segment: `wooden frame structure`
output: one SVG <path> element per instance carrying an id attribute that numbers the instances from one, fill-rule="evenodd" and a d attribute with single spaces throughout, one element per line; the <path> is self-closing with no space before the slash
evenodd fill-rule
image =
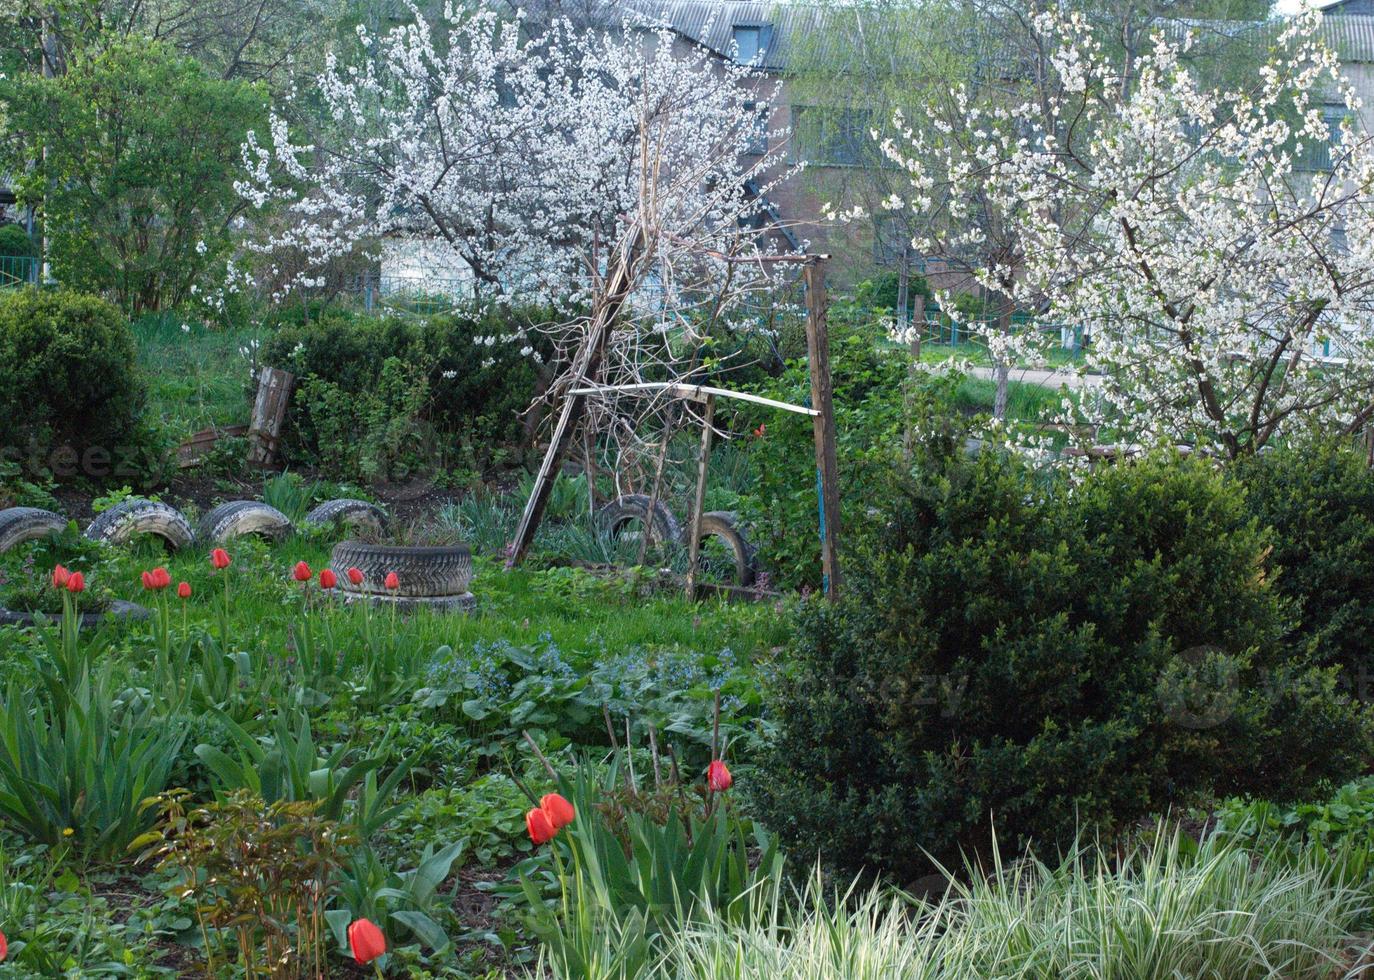
<path id="1" fill-rule="evenodd" d="M 615 319 L 629 294 L 628 255 L 621 255 L 621 263 L 610 276 L 606 292 L 594 310 L 589 334 L 574 362 L 571 386 L 567 389 L 550 442 L 516 532 L 506 567 L 516 567 L 528 550 L 542 517 L 557 473 L 567 453 L 575 425 L 584 416 L 587 398 L 607 392 L 656 391 L 703 404 L 703 424 L 689 546 L 688 597 L 696 598 L 701 529 L 716 399 L 724 396 L 812 417 L 817 472 L 818 504 L 824 594 L 831 599 L 838 597 L 842 581 L 839 561 L 840 509 L 836 437 L 830 369 L 825 274 L 827 255 L 784 255 L 763 257 L 762 261 L 802 265 L 806 298 L 806 330 L 811 387 L 810 406 L 802 407 L 742 392 L 676 382 L 654 382 L 603 387 L 593 382 Z M 757 263 L 762 259 L 715 256 L 728 261 Z"/>

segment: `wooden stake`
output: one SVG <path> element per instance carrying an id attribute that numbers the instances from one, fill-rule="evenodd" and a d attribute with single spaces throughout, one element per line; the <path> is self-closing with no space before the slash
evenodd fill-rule
<path id="1" fill-rule="evenodd" d="M 811 389 L 811 407 L 819 413 L 813 418 L 818 484 L 823 582 L 825 594 L 831 599 L 838 598 L 841 584 L 838 550 L 840 531 L 840 505 L 835 425 L 830 375 L 825 274 L 825 260 L 818 257 L 807 264 L 804 270 L 807 310 L 806 328 Z"/>
<path id="2" fill-rule="evenodd" d="M 253 466 L 266 466 L 271 464 L 275 457 L 286 411 L 294 384 L 294 375 L 286 371 L 264 366 L 259 372 L 258 384 L 249 428 L 247 462 Z"/>
<path id="3" fill-rule="evenodd" d="M 715 401 L 714 396 L 707 396 L 704 409 L 703 425 L 698 462 L 698 476 L 690 527 L 689 546 L 689 562 L 686 589 L 687 598 L 692 601 L 696 599 L 702 518 L 704 508 L 710 455 L 712 443 Z"/>
<path id="4" fill-rule="evenodd" d="M 585 412 L 586 395 L 576 393 L 576 389 L 591 379 L 599 367 L 614 322 L 633 284 L 631 268 L 638 241 L 636 234 L 617 257 L 602 301 L 595 310 L 587 339 L 579 350 L 559 417 L 517 530 L 506 564 L 507 569 L 517 566 L 525 555 L 540 523 L 554 483 L 578 423 Z"/>

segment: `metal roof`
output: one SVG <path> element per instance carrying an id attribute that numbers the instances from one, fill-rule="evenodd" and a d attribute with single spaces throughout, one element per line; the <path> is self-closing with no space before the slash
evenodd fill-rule
<path id="1" fill-rule="evenodd" d="M 624 0 L 625 4 L 653 23 L 663 24 L 688 39 L 728 58 L 734 53 L 734 27 L 771 27 L 771 37 L 755 63 L 767 71 L 786 71 L 790 55 L 802 37 L 817 53 L 823 53 L 827 38 L 855 29 L 858 18 L 867 20 L 875 31 L 881 31 L 885 17 L 909 15 L 910 10 L 863 7 L 825 7 L 804 3 L 778 3 L 753 0 Z M 1324 18 L 1320 32 L 1344 63 L 1374 63 L 1374 15 L 1333 12 Z M 1276 40 L 1285 23 L 1272 19 L 1268 21 L 1172 21 L 1160 23 L 1169 31 L 1193 30 L 1201 39 L 1241 39 L 1268 44 Z"/>

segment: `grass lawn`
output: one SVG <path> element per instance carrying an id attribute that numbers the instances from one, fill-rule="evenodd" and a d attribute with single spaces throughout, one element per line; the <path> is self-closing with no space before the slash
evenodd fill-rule
<path id="1" fill-rule="evenodd" d="M 132 322 L 139 362 L 149 387 L 149 409 L 155 419 L 179 441 L 204 428 L 247 423 L 250 409 L 250 356 L 262 332 L 255 328 L 211 329 L 199 322 L 170 313 L 148 315 Z"/>

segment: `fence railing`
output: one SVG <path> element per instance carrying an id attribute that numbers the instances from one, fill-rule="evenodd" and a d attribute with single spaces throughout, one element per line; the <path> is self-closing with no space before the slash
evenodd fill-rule
<path id="1" fill-rule="evenodd" d="M 24 256 L 0 256 L 0 288 L 10 288 L 28 284 L 36 284 L 39 280 L 40 260 L 34 257 Z"/>

